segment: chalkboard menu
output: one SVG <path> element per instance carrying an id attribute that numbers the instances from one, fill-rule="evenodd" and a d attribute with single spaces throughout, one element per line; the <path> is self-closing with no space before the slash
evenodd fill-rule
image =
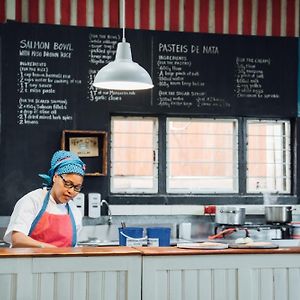
<path id="1" fill-rule="evenodd" d="M 60 138 L 63 130 L 96 130 L 109 131 L 110 115 L 116 113 L 215 116 L 297 117 L 297 86 L 298 44 L 296 38 L 278 38 L 222 35 L 134 30 L 126 30 L 126 39 L 131 44 L 133 59 L 147 69 L 153 80 L 154 86 L 153 90 L 141 91 L 119 91 L 97 90 L 92 86 L 93 79 L 100 68 L 114 59 L 117 44 L 121 39 L 121 29 L 102 29 L 81 27 L 25 24 L 10 22 L 2 26 L 1 36 L 2 40 L 2 80 L 0 172 L 1 178 L 0 215 L 9 215 L 17 199 L 40 184 L 37 174 L 48 171 L 51 154 L 60 148 Z M 87 192 L 96 191 L 108 195 L 108 177 L 86 179 Z"/>
<path id="2" fill-rule="evenodd" d="M 154 39 L 154 46 L 155 76 L 157 88 L 154 93 L 154 101 L 156 105 L 163 108 L 167 111 L 174 109 L 178 111 L 193 111 L 211 114 L 250 116 L 279 114 L 289 116 L 295 115 L 295 103 L 296 91 L 295 87 L 297 75 L 295 67 L 297 63 L 297 56 L 295 52 L 295 40 L 251 37 L 238 37 L 214 35 L 201 35 L 200 39 L 195 33 L 190 36 L 178 35 L 178 39 L 171 39 L 167 36 L 164 38 L 158 35 Z"/>

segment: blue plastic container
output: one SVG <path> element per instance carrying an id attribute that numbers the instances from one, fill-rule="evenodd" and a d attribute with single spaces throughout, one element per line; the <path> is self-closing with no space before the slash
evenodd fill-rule
<path id="1" fill-rule="evenodd" d="M 147 245 L 151 247 L 152 246 L 170 246 L 170 240 L 171 228 L 165 227 L 151 227 L 146 229 L 147 233 Z"/>
<path id="2" fill-rule="evenodd" d="M 119 228 L 119 245 L 122 246 L 142 246 L 144 240 L 146 240 L 143 237 L 143 228 L 141 227 L 122 227 L 124 228 Z"/>

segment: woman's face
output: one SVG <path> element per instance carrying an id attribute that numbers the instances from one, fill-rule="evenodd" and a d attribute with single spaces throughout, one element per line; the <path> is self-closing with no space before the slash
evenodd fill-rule
<path id="1" fill-rule="evenodd" d="M 58 204 L 61 203 L 66 203 L 71 199 L 73 198 L 79 193 L 82 186 L 83 180 L 83 176 L 76 174 L 60 174 L 62 175 L 55 174 L 53 178 L 53 185 L 51 190 L 51 194 L 54 199 Z"/>

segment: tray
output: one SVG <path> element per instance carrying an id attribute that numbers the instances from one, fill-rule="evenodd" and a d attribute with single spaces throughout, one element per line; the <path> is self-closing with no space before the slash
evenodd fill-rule
<path id="1" fill-rule="evenodd" d="M 272 243 L 268 243 L 264 242 L 265 243 L 259 242 L 252 242 L 254 243 L 236 244 L 229 244 L 229 248 L 240 249 L 275 249 L 279 247 L 278 245 Z"/>
<path id="2" fill-rule="evenodd" d="M 210 243 L 181 243 L 177 244 L 178 249 L 179 248 L 188 249 L 194 249 L 211 250 L 226 249 L 228 248 L 228 244 L 220 243 L 217 245 L 216 243 L 212 243 L 212 245 L 208 244 Z"/>

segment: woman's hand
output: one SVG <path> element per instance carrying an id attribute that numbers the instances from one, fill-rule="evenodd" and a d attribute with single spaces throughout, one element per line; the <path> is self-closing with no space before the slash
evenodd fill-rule
<path id="1" fill-rule="evenodd" d="M 11 239 L 12 241 L 12 247 L 15 248 L 56 248 L 56 246 L 51 244 L 42 242 L 35 240 L 21 232 L 15 231 L 14 232 L 13 230 Z"/>

